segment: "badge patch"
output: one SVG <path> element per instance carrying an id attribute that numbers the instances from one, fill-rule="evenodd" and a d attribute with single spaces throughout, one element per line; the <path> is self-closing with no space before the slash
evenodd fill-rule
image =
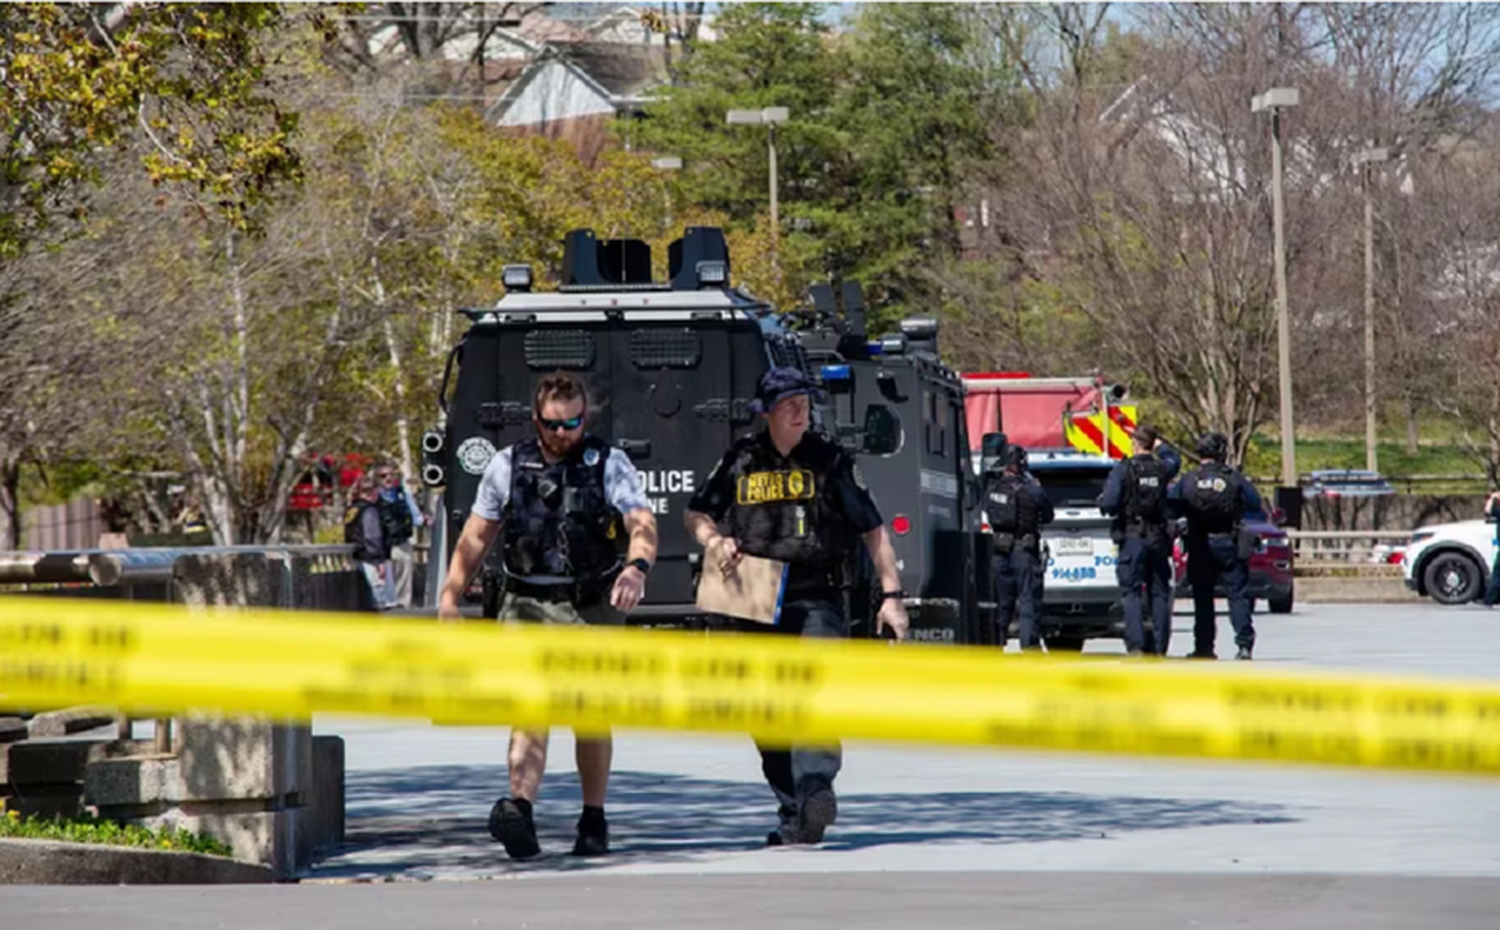
<path id="1" fill-rule="evenodd" d="M 742 476 L 737 483 L 736 502 L 741 505 L 752 505 L 790 500 L 806 500 L 815 497 L 815 485 L 813 472 L 800 470 L 755 472 Z"/>
<path id="2" fill-rule="evenodd" d="M 475 436 L 464 441 L 458 448 L 456 454 L 460 466 L 467 472 L 474 475 L 482 475 L 490 461 L 496 453 L 494 446 L 482 436 Z"/>
<path id="3" fill-rule="evenodd" d="M 591 467 L 595 466 L 599 461 L 599 452 L 597 448 L 590 447 L 584 451 L 583 457 L 583 462 L 586 466 Z"/>

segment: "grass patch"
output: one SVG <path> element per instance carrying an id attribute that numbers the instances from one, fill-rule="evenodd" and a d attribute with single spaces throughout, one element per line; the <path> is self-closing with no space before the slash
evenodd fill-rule
<path id="1" fill-rule="evenodd" d="M 1379 469 L 1385 476 L 1398 478 L 1419 475 L 1471 475 L 1483 491 L 1484 474 L 1480 465 L 1457 445 L 1423 443 L 1415 454 L 1409 452 L 1404 442 L 1379 442 L 1376 447 Z M 1296 459 L 1298 471 L 1304 474 L 1312 471 L 1330 469 L 1364 469 L 1366 461 L 1364 438 L 1320 437 L 1306 438 L 1299 436 L 1296 443 Z M 1250 473 L 1260 475 L 1280 474 L 1280 438 L 1257 433 L 1252 439 L 1246 462 Z"/>
<path id="2" fill-rule="evenodd" d="M 155 830 L 135 825 L 125 825 L 87 815 L 70 818 L 22 818 L 17 810 L 0 814 L 0 838 L 48 840 L 55 841 L 200 853 L 224 857 L 232 857 L 232 850 L 220 840 L 182 830 Z"/>

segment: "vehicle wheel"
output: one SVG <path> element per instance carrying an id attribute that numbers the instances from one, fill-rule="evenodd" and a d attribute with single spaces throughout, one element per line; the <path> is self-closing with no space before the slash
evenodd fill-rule
<path id="1" fill-rule="evenodd" d="M 1458 552 L 1443 552 L 1430 559 L 1424 571 L 1424 578 L 1426 589 L 1435 602 L 1446 605 L 1464 604 L 1475 599 L 1479 594 L 1484 576 L 1480 567 L 1473 558 Z"/>
<path id="2" fill-rule="evenodd" d="M 1294 591 L 1289 590 L 1284 598 L 1273 598 L 1268 600 L 1268 606 L 1271 613 L 1276 614 L 1288 614 L 1292 612 L 1294 604 Z"/>
<path id="3" fill-rule="evenodd" d="M 1068 652 L 1079 652 L 1083 649 L 1085 641 L 1083 635 L 1073 634 L 1055 634 L 1046 638 L 1045 642 L 1049 651 Z"/>

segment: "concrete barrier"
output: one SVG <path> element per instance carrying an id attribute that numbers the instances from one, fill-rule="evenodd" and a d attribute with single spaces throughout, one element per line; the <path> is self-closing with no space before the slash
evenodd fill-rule
<path id="1" fill-rule="evenodd" d="M 75 885 L 208 884 L 267 883 L 273 881 L 273 870 L 267 866 L 204 854 L 90 844 L 34 840 L 0 839 L 0 885 L 37 884 Z"/>

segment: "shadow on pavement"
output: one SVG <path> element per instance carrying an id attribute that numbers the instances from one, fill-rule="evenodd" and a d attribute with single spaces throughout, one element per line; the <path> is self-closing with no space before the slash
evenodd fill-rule
<path id="1" fill-rule="evenodd" d="M 569 857 L 581 801 L 575 773 L 548 775 L 536 810 L 543 856 L 528 862 L 512 862 L 486 831 L 489 808 L 504 790 L 504 766 L 455 765 L 350 773 L 346 785 L 348 817 L 346 844 L 316 865 L 308 878 L 375 877 L 412 879 L 585 869 L 608 865 L 689 862 L 721 854 L 759 849 L 775 821 L 775 802 L 765 784 L 630 771 L 613 773 L 608 808 L 613 853 L 604 860 L 588 860 Z M 904 794 L 840 794 L 840 819 L 821 848 L 829 851 L 954 842 L 1001 844 L 1102 838 L 1121 832 L 1295 822 L 1283 805 L 1223 800 L 1189 800 L 1035 791 Z"/>

